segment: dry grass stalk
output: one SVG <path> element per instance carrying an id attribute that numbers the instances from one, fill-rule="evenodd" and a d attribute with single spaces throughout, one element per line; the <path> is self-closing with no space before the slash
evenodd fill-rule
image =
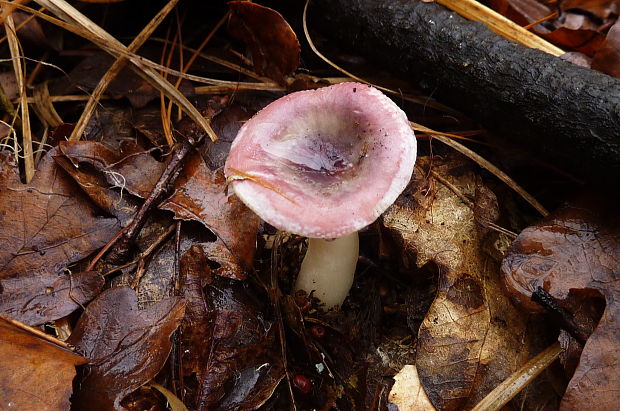
<path id="1" fill-rule="evenodd" d="M 229 81 L 210 78 L 183 73 L 181 71 L 172 69 L 161 64 L 156 63 L 146 58 L 129 51 L 125 46 L 119 43 L 106 43 L 97 36 L 81 27 L 73 24 L 69 24 L 59 19 L 43 13 L 32 8 L 20 5 L 15 5 L 14 7 L 32 14 L 40 18 L 74 34 L 84 38 L 96 44 L 110 54 L 122 56 L 133 62 L 138 62 L 143 65 L 154 70 L 158 70 L 164 73 L 199 83 L 214 85 L 234 85 L 238 81 Z M 0 4 L 13 4 L 6 0 L 0 0 Z"/>
<path id="2" fill-rule="evenodd" d="M 181 38 L 179 34 L 179 50 L 181 61 L 182 72 L 186 73 L 193 64 L 202 51 L 215 34 L 224 24 L 227 20 L 230 12 L 227 12 L 213 28 L 196 50 L 194 51 L 187 64 L 183 65 L 182 61 L 183 51 L 183 46 Z M 167 110 L 167 119 L 170 120 L 171 118 L 172 103 L 169 103 Z M 180 76 L 175 83 L 175 87 L 178 89 L 181 83 L 182 79 Z M 180 27 L 179 28 L 179 33 L 181 32 Z"/>
<path id="3" fill-rule="evenodd" d="M 547 216 L 549 213 L 533 196 L 528 193 L 505 173 L 488 161 L 470 149 L 446 136 L 447 133 L 437 133 L 432 130 L 414 122 L 410 122 L 413 128 L 424 129 L 429 135 L 447 145 L 476 162 L 476 163 L 490 172 L 511 188 L 533 207 L 543 216 Z"/>
<path id="4" fill-rule="evenodd" d="M 54 128 L 64 123 L 64 122 L 53 106 L 48 87 L 48 82 L 46 81 L 37 85 L 34 89 L 33 98 L 35 106 L 34 107 L 35 111 L 43 123 L 49 127 Z"/>
<path id="5" fill-rule="evenodd" d="M 495 411 L 499 410 L 520 392 L 556 359 L 562 351 L 559 342 L 556 342 L 539 354 L 527 362 L 518 370 L 511 375 L 493 390 L 471 410 L 473 411 Z"/>
<path id="6" fill-rule="evenodd" d="M 204 118 L 198 110 L 175 88 L 158 73 L 143 62 L 148 61 L 132 53 L 119 41 L 93 22 L 64 0 L 36 0 L 39 4 L 64 20 L 62 26 L 73 32 L 77 32 L 92 41 L 100 47 L 115 56 L 120 55 L 127 57 L 133 65 L 133 70 L 184 110 L 193 121 L 202 126 L 213 141 L 218 139 L 210 124 L 210 120 Z M 45 20 L 52 21 L 47 17 Z"/>
<path id="7" fill-rule="evenodd" d="M 558 56 L 564 54 L 564 51 L 524 28 L 520 26 L 498 13 L 474 0 L 436 0 L 436 2 L 468 19 L 481 22 L 487 25 L 492 31 L 509 40 L 519 43 L 528 47 L 538 49 L 553 55 Z"/>
<path id="8" fill-rule="evenodd" d="M 127 61 L 125 57 L 119 56 L 102 77 L 88 100 L 80 117 L 73 130 L 69 139 L 71 141 L 76 141 L 80 139 L 95 109 L 98 102 L 110 83 L 124 67 Z M 130 44 L 127 49 L 133 52 L 137 51 L 152 34 L 159 25 L 169 13 L 175 7 L 179 0 L 170 0 L 160 11 L 143 29 Z"/>
<path id="9" fill-rule="evenodd" d="M 32 145 L 32 136 L 27 98 L 26 82 L 24 69 L 23 69 L 19 42 L 17 38 L 13 17 L 10 14 L 5 17 L 4 25 L 7 36 L 13 66 L 20 95 L 20 102 L 22 134 L 22 142 L 24 161 L 24 170 L 26 183 L 30 182 L 34 176 L 35 170 Z"/>
<path id="10" fill-rule="evenodd" d="M 4 23 L 6 19 L 15 9 L 17 5 L 28 4 L 32 0 L 14 0 L 12 3 L 4 7 L 1 14 L 0 15 L 0 23 Z"/>
<path id="11" fill-rule="evenodd" d="M 28 17 L 19 24 L 16 27 L 15 31 L 18 32 L 36 16 L 33 15 L 31 15 Z M 2 37 L 0 39 L 0 44 L 7 40 L 7 36 L 6 35 Z M 4 22 L 5 18 L 1 18 L 0 21 Z"/>

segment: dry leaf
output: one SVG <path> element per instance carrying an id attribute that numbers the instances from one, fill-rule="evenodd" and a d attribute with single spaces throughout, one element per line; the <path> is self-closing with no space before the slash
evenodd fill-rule
<path id="1" fill-rule="evenodd" d="M 148 197 L 165 168 L 167 164 L 155 160 L 149 151 L 142 148 L 133 143 L 124 144 L 119 151 L 114 151 L 100 143 L 89 141 L 62 142 L 59 147 L 61 153 L 67 157 L 75 166 L 82 162 L 91 165 L 103 175 L 111 187 L 121 188 L 134 195 L 144 198 Z"/>
<path id="2" fill-rule="evenodd" d="M 7 410 L 68 410 L 70 406 L 70 399 L 72 392 L 72 381 L 76 373 L 75 367 L 85 363 L 86 359 L 68 350 L 41 338 L 0 318 L 0 355 L 2 362 L 0 369 L 0 407 Z"/>
<path id="3" fill-rule="evenodd" d="M 514 308 L 502 292 L 498 276 L 499 264 L 483 253 L 485 243 L 498 237 L 484 226 L 497 220 L 497 201 L 491 191 L 483 185 L 467 162 L 453 159 L 441 160 L 435 157 L 432 163 L 432 171 L 453 187 L 447 186 L 434 177 L 427 178 L 430 165 L 430 158 L 419 158 L 409 190 L 384 216 L 383 220 L 390 233 L 402 244 L 403 250 L 416 256 L 416 264 L 420 267 L 432 261 L 439 267 L 438 292 L 420 328 L 418 336 L 417 369 L 426 392 L 435 407 L 444 410 L 460 410 L 474 405 L 536 352 L 530 340 L 540 338 L 527 328 L 526 318 Z"/>
<path id="4" fill-rule="evenodd" d="M 389 395 L 388 400 L 397 406 L 399 411 L 436 411 L 428 398 L 420 382 L 417 370 L 415 365 L 406 365 L 394 377 L 395 382 Z"/>

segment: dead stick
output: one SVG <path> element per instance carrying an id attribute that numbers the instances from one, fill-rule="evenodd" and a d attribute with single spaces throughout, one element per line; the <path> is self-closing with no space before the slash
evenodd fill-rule
<path id="1" fill-rule="evenodd" d="M 484 126 L 563 169 L 588 180 L 617 179 L 620 174 L 620 96 L 620 80 L 570 63 L 552 55 L 511 42 L 492 32 L 483 24 L 467 20 L 435 3 L 425 3 L 415 0 L 312 0 L 309 9 L 308 26 L 338 40 L 343 48 L 360 54 L 401 75 L 439 100 L 479 120 Z"/>

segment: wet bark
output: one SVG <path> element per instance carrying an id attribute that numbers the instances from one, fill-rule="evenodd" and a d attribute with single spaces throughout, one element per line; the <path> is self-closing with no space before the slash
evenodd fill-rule
<path id="1" fill-rule="evenodd" d="M 413 83 L 438 99 L 477 119 L 485 126 L 569 172 L 587 179 L 612 179 L 620 176 L 620 80 L 576 65 L 545 53 L 510 42 L 493 33 L 482 24 L 467 20 L 437 4 L 410 0 L 311 0 L 309 25 L 346 47 L 405 77 Z"/>

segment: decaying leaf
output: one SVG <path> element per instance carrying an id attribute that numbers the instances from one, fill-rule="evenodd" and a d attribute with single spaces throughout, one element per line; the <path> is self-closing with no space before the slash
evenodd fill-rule
<path id="1" fill-rule="evenodd" d="M 79 167 L 79 163 L 89 164 L 102 174 L 110 186 L 125 190 L 134 195 L 144 198 L 148 197 L 156 183 L 166 167 L 166 163 L 155 160 L 149 151 L 142 149 L 133 142 L 124 144 L 119 151 L 114 151 L 100 143 L 92 141 L 62 142 L 59 147 L 61 153 L 65 156 L 75 165 Z"/>
<path id="2" fill-rule="evenodd" d="M 225 178 L 221 169 L 213 172 L 208 168 L 200 156 L 196 153 L 188 158 L 182 173 L 175 183 L 175 188 L 171 197 L 164 201 L 160 208 L 175 212 L 175 218 L 199 221 L 212 231 L 219 238 L 216 244 L 220 242 L 227 248 L 217 247 L 222 251 L 227 249 L 232 258 L 220 258 L 223 262 L 227 260 L 235 260 L 236 264 L 226 265 L 231 269 L 217 273 L 235 279 L 244 279 L 246 274 L 242 271 L 251 268 L 254 254 L 259 221 L 258 217 L 250 210 L 232 193 L 227 193 L 227 187 Z M 235 265 L 242 269 L 234 269 Z"/>
<path id="3" fill-rule="evenodd" d="M 604 296 L 606 306 L 598 324 L 584 346 L 580 361 L 561 403 L 562 410 L 584 410 L 596 405 L 596 409 L 607 410 L 617 409 L 620 372 L 617 353 L 620 342 L 618 331 L 620 327 L 620 281 L 620 221 L 617 214 L 617 203 L 609 204 L 607 200 L 598 198 L 592 201 L 595 205 L 578 203 L 564 207 L 539 223 L 525 229 L 510 248 L 502 264 L 505 284 L 511 296 L 519 305 L 530 310 L 542 310 L 530 299 L 533 292 L 540 286 L 557 299 L 558 303 L 571 310 L 582 305 L 587 298 Z M 576 315 L 574 319 L 580 322 L 580 316 Z"/>
<path id="4" fill-rule="evenodd" d="M 592 68 L 616 77 L 620 77 L 620 19 L 609 30 L 605 39 L 600 47 L 594 56 L 592 63 Z"/>
<path id="5" fill-rule="evenodd" d="M 441 160 L 435 157 L 431 165 L 429 158 L 419 158 L 410 188 L 384 216 L 383 220 L 386 227 L 402 246 L 405 253 L 412 253 L 419 268 L 431 261 L 439 267 L 438 292 L 419 330 L 416 366 L 425 390 L 435 407 L 444 410 L 455 410 L 472 407 L 498 384 L 537 351 L 530 339 L 540 338 L 527 326 L 526 318 L 513 307 L 501 291 L 498 264 L 483 252 L 485 242 L 497 238 L 496 233 L 488 231 L 487 225 L 498 218 L 497 201 L 466 161 L 452 158 Z"/>
<path id="6" fill-rule="evenodd" d="M 53 157 L 59 153 L 53 148 L 42 160 L 32 182 L 26 186 L 20 183 L 16 165 L 8 155 L 0 152 L 0 278 L 7 278 L 25 275 L 48 277 L 47 283 L 53 283 L 65 267 L 84 258 L 97 249 L 103 246 L 119 229 L 118 221 L 114 218 L 100 217 L 88 199 L 75 186 L 73 182 L 54 162 Z"/>
<path id="7" fill-rule="evenodd" d="M 298 67 L 300 55 L 300 45 L 293 30 L 280 13 L 270 8 L 246 1 L 232 1 L 228 3 L 232 13 L 228 26 L 228 30 L 231 35 L 245 42 L 251 53 L 255 71 L 272 79 L 282 84 L 286 84 L 285 76 L 291 74 Z"/>
<path id="8" fill-rule="evenodd" d="M 2 362 L 0 369 L 0 408 L 8 410 L 67 410 L 70 406 L 70 399 L 72 392 L 72 381 L 76 373 L 75 367 L 85 363 L 86 359 L 66 349 L 41 338 L 20 328 L 0 317 L 0 355 Z"/>
<path id="9" fill-rule="evenodd" d="M 68 273 L 57 275 L 38 275 L 30 272 L 23 275 L 4 279 L 0 279 L 0 312 L 29 325 L 40 325 L 63 317 L 71 313 L 98 295 L 104 285 L 104 278 L 96 272 L 83 272 L 74 274 Z"/>
<path id="10" fill-rule="evenodd" d="M 184 369 L 183 373 L 188 384 L 197 385 L 196 394 L 192 401 L 198 409 L 209 409 L 217 407 L 224 409 L 256 409 L 269 398 L 284 375 L 284 371 L 277 347 L 270 331 L 276 328 L 262 316 L 262 311 L 241 283 L 218 277 L 212 277 L 202 247 L 194 246 L 185 253 L 181 261 L 181 277 L 184 296 L 188 303 L 181 333 Z"/>
<path id="11" fill-rule="evenodd" d="M 128 287 L 115 287 L 104 292 L 91 303 L 79 320 L 69 340 L 70 344 L 75 345 L 80 353 L 89 359 L 88 371 L 79 385 L 80 389 L 74 396 L 74 404 L 80 409 L 100 410 L 121 409 L 120 401 L 128 394 L 153 378 L 163 366 L 171 350 L 170 336 L 178 326 L 184 314 L 185 304 L 180 298 L 171 298 L 157 302 L 144 309 L 139 309 L 136 293 Z"/>

